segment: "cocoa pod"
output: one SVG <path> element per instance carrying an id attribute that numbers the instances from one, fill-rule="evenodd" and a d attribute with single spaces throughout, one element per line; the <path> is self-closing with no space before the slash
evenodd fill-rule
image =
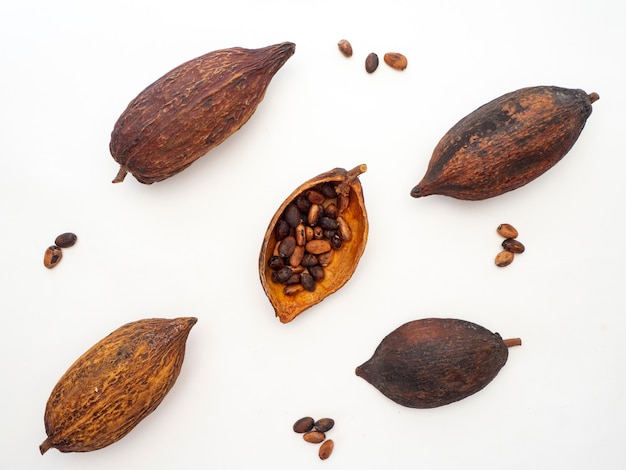
<path id="1" fill-rule="evenodd" d="M 129 323 L 117 329 L 90 348 L 68 369 L 52 390 L 45 409 L 44 420 L 47 437 L 40 446 L 41 455 L 51 448 L 56 448 L 62 452 L 85 452 L 100 449 L 113 443 L 124 437 L 144 418 L 157 408 L 174 384 L 180 372 L 183 362 L 187 337 L 197 319 L 192 317 L 171 319 L 145 319 Z"/>
<path id="2" fill-rule="evenodd" d="M 481 200 L 497 196 L 525 185 L 550 169 L 573 147 L 592 111 L 592 103 L 600 98 L 596 93 L 588 94 L 578 89 L 569 89 L 551 86 L 538 86 L 521 89 L 504 95 L 480 107 L 462 119 L 447 132 L 435 148 L 423 179 L 411 190 L 411 195 L 416 198 L 436 194 L 467 200 Z"/>
<path id="3" fill-rule="evenodd" d="M 368 168 L 363 164 L 348 171 L 340 167 L 319 175 L 301 185 L 282 203 L 269 223 L 261 248 L 259 258 L 259 275 L 262 286 L 281 323 L 288 323 L 305 310 L 320 302 L 340 289 L 352 276 L 365 249 L 369 228 L 362 187 L 358 176 Z M 346 204 L 341 216 L 350 229 L 351 235 L 350 240 L 344 241 L 338 249 L 332 249 L 329 240 L 314 238 L 305 244 L 314 252 L 305 252 L 302 262 L 307 264 L 307 270 L 314 262 L 324 267 L 322 275 L 315 274 L 317 279 L 303 276 L 307 285 L 301 290 L 292 288 L 285 292 L 285 286 L 280 284 L 273 269 L 269 265 L 277 242 L 275 227 L 284 216 L 286 209 L 294 206 L 293 202 L 302 197 L 311 189 L 321 187 L 326 183 L 331 183 L 346 200 Z M 316 225 L 315 232 L 322 238 L 323 230 Z M 315 285 L 309 284 L 312 279 Z"/>
<path id="4" fill-rule="evenodd" d="M 366 380 L 386 396 L 398 404 L 413 408 L 432 408 L 458 401 L 479 391 L 492 381 L 508 359 L 508 346 L 521 345 L 519 338 L 503 341 L 498 333 L 493 333 L 481 326 L 463 320 L 440 318 L 427 318 L 406 323 L 384 337 L 371 358 L 356 369 L 356 375 Z"/>
<path id="5" fill-rule="evenodd" d="M 122 182 L 128 171 L 141 183 L 150 184 L 166 179 L 180 172 L 242 127 L 253 114 L 264 97 L 267 88 L 274 75 L 295 52 L 295 43 L 285 42 L 259 49 L 231 48 L 214 51 L 184 63 L 170 71 L 145 89 L 132 101 L 118 119 L 111 134 L 110 149 L 111 155 L 120 165 L 120 170 L 112 183 Z"/>

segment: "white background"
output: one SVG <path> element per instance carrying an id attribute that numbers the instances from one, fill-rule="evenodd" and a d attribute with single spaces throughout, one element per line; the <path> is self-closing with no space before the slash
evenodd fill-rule
<path id="1" fill-rule="evenodd" d="M 0 131 L 1 135 L 0 214 L 3 254 L 0 264 L 0 309 L 3 319 L 0 413 L 0 469 L 262 469 L 321 468 L 525 469 L 530 468 L 623 469 L 626 380 L 624 210 L 626 198 L 624 140 L 626 16 L 622 3 L 614 1 L 350 1 L 90 1 L 5 1 L 0 9 Z M 296 53 L 276 75 L 255 115 L 240 131 L 182 173 L 162 183 L 141 186 L 130 174 L 122 184 L 110 184 L 118 168 L 107 150 L 113 124 L 131 99 L 150 83 L 180 63 L 209 51 L 233 46 L 258 47 L 285 41 L 297 43 Z M 413 200 L 408 193 L 422 177 L 435 144 L 458 119 L 501 94 L 532 85 L 558 85 L 601 95 L 576 145 L 555 168 L 523 188 L 484 202 L 465 202 L 439 196 Z M 125 322 L 154 317 L 197 316 L 180 379 L 160 407 L 121 441 L 105 449 L 84 454 L 38 453 L 44 437 L 43 411 L 51 389 L 70 364 L 91 345 Z M 363 162 L 369 166 L 362 180 L 371 229 L 368 246 L 354 276 L 345 287 L 286 326 L 277 320 L 258 279 L 257 259 L 267 224 L 283 200 L 302 182 L 334 167 L 351 168 Z M 523 346 L 511 349 L 507 364 L 485 390 L 458 403 L 431 410 L 407 409 L 393 403 L 353 373 L 386 334 L 404 322 L 430 316 L 453 317 L 475 322 L 506 337 L 522 337 Z M 292 422 L 304 415 L 335 418 L 335 450 L 329 461 L 319 461 L 316 447 L 291 431 Z M 527 251 L 503 270 L 493 264 L 501 240 L 494 230 L 502 221 L 516 225 Z M 73 231 L 80 238 L 54 270 L 43 268 L 43 252 L 60 232 Z M 382 64 L 373 75 L 363 71 L 367 53 L 403 52 L 410 62 L 404 73 Z M 355 56 L 346 60 L 335 46 L 342 37 L 352 41 Z"/>

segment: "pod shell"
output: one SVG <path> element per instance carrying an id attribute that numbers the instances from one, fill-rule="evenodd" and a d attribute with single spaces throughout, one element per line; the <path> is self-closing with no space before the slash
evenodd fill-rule
<path id="1" fill-rule="evenodd" d="M 539 86 L 525 88 L 506 94 L 480 107 L 462 119 L 446 133 L 435 148 L 423 179 L 411 190 L 411 195 L 416 198 L 435 194 L 444 195 L 464 200 L 481 200 L 497 196 L 518 188 L 537 178 L 555 165 L 567 154 L 579 137 L 592 110 L 592 103 L 600 97 L 595 93 L 588 94 L 581 89 L 569 89 L 552 86 Z"/>
<path id="2" fill-rule="evenodd" d="M 51 448 L 55 448 L 62 452 L 87 452 L 103 448 L 123 438 L 143 419 L 155 410 L 173 386 L 180 372 L 183 362 L 187 337 L 197 319 L 192 316 L 173 319 L 145 319 L 129 323 L 119 328 L 90 348 L 67 370 L 52 390 L 45 409 L 44 420 L 47 439 L 39 446 L 42 454 Z"/>
<path id="3" fill-rule="evenodd" d="M 173 69 L 142 91 L 128 106 L 118 119 L 111 134 L 110 149 L 111 155 L 120 165 L 120 170 L 113 183 L 121 182 L 129 171 L 141 183 L 149 184 L 163 180 L 179 173 L 242 127 L 247 122 L 263 99 L 267 88 L 274 75 L 295 52 L 295 43 L 286 42 L 257 49 L 249 49 L 237 47 L 214 51 L 187 62 Z"/>
<path id="4" fill-rule="evenodd" d="M 386 396 L 402 406 L 414 408 L 434 408 L 458 401 L 479 391 L 492 381 L 507 361 L 509 350 L 498 333 L 493 333 L 481 326 L 464 320 L 440 318 L 426 318 L 406 323 L 387 335 L 376 349 L 372 357 L 356 369 L 356 375 L 366 380 Z"/>

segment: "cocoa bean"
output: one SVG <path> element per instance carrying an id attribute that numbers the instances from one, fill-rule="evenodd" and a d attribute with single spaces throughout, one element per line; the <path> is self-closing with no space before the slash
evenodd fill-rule
<path id="1" fill-rule="evenodd" d="M 495 262 L 496 266 L 501 267 L 505 267 L 509 265 L 513 262 L 514 258 L 514 253 L 510 251 L 504 250 L 503 250 L 496 255 Z"/>
<path id="2" fill-rule="evenodd" d="M 51 269 L 58 265 L 62 258 L 63 254 L 61 248 L 55 245 L 52 245 L 45 250 L 44 257 L 44 265 L 46 268 Z"/>
<path id="3" fill-rule="evenodd" d="M 503 237 L 506 238 L 516 238 L 518 237 L 518 233 L 517 229 L 513 226 L 507 223 L 502 223 L 504 224 L 500 224 L 497 228 L 497 233 Z"/>
<path id="4" fill-rule="evenodd" d="M 321 432 L 317 431 L 309 431 L 303 434 L 303 439 L 308 442 L 311 443 L 315 443 L 315 444 L 323 442 L 325 439 L 325 434 Z"/>
<path id="5" fill-rule="evenodd" d="M 318 451 L 318 455 L 321 460 L 325 460 L 329 458 L 334 448 L 334 442 L 332 439 L 328 439 L 322 443 Z"/>
<path id="6" fill-rule="evenodd" d="M 77 239 L 76 234 L 70 232 L 66 232 L 57 236 L 55 240 L 54 244 L 60 248 L 68 248 L 72 246 L 76 243 Z"/>
<path id="7" fill-rule="evenodd" d="M 353 50 L 352 46 L 348 40 L 344 39 L 343 39 L 338 42 L 338 48 L 341 53 L 346 57 L 351 57 L 353 54 Z"/>
<path id="8" fill-rule="evenodd" d="M 511 252 L 515 254 L 520 254 L 525 251 L 525 247 L 522 243 L 517 240 L 513 238 L 506 238 L 502 243 L 502 247 L 507 251 Z"/>
<path id="9" fill-rule="evenodd" d="M 379 63 L 379 59 L 377 55 L 377 54 L 373 53 L 368 54 L 365 61 L 365 68 L 367 73 L 373 73 L 378 67 Z"/>
<path id="10" fill-rule="evenodd" d="M 314 419 L 311 417 L 304 417 L 299 419 L 293 424 L 293 428 L 294 432 L 299 433 L 305 433 L 312 430 L 314 426 Z"/>

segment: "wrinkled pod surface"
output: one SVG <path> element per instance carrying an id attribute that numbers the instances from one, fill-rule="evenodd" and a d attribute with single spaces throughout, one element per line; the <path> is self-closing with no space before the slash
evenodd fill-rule
<path id="1" fill-rule="evenodd" d="M 150 184 L 166 179 L 184 170 L 196 160 L 221 143 L 244 125 L 254 113 L 275 74 L 295 52 L 295 43 L 286 42 L 257 49 L 231 48 L 214 51 L 187 62 L 173 69 L 142 91 L 128 106 L 118 119 L 111 134 L 110 151 L 115 161 L 121 165 L 113 183 L 122 182 L 129 171 L 141 183 Z"/>
<path id="2" fill-rule="evenodd" d="M 370 359 L 356 368 L 356 374 L 378 389 L 381 393 L 398 404 L 413 408 L 434 408 L 461 400 L 479 391 L 492 381 L 507 361 L 509 346 L 522 345 L 519 338 L 503 340 L 498 333 L 493 333 L 481 326 L 464 320 L 441 318 L 428 318 L 409 322 L 394 330 L 383 339 Z"/>
<path id="3" fill-rule="evenodd" d="M 103 448 L 123 438 L 143 419 L 156 409 L 173 386 L 180 372 L 184 360 L 186 340 L 191 329 L 197 320 L 194 316 L 172 319 L 153 318 L 132 322 L 122 326 L 98 342 L 76 360 L 60 379 L 53 389 L 47 403 L 44 416 L 45 431 L 48 436 L 39 447 L 42 455 L 52 447 L 62 452 L 87 452 Z"/>
<path id="4" fill-rule="evenodd" d="M 521 89 L 504 95 L 480 107 L 462 119 L 445 134 L 434 150 L 425 174 L 420 182 L 411 190 L 411 196 L 416 198 L 438 194 L 464 200 L 484 200 L 519 188 L 534 180 L 551 168 L 567 154 L 579 137 L 592 110 L 592 104 L 600 98 L 597 93 L 587 93 L 579 89 L 569 89 L 552 86 L 538 86 Z"/>

